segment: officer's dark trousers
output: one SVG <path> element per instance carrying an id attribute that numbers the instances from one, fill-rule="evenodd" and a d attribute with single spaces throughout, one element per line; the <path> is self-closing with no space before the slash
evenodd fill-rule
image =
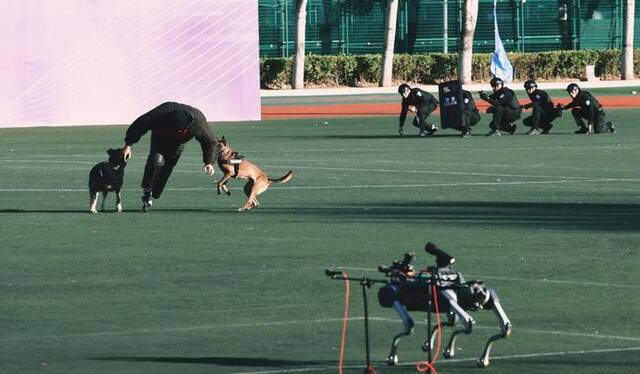
<path id="1" fill-rule="evenodd" d="M 557 118 L 557 111 L 552 109 L 546 108 L 534 102 L 533 108 L 532 115 L 524 119 L 523 122 L 524 125 L 535 129 L 544 129 L 548 127 L 551 123 L 551 122 Z"/>
<path id="2" fill-rule="evenodd" d="M 471 127 L 476 125 L 480 121 L 481 117 L 478 111 L 473 111 L 463 110 L 463 122 L 462 126 L 450 127 L 456 130 L 461 131 L 463 134 L 471 130 Z"/>
<path id="3" fill-rule="evenodd" d="M 432 104 L 427 104 L 416 108 L 417 110 L 416 118 L 413 122 L 413 126 L 417 127 L 422 133 L 427 127 L 427 119 L 430 114 L 436 109 L 436 105 Z"/>
<path id="4" fill-rule="evenodd" d="M 465 110 L 463 113 L 464 123 L 466 128 L 468 129 L 475 125 L 479 122 L 481 118 L 479 112 L 477 111 L 469 111 Z"/>
<path id="5" fill-rule="evenodd" d="M 593 124 L 594 132 L 597 133 L 604 133 L 610 131 L 610 123 L 606 122 L 604 110 L 601 108 L 597 109 L 592 119 L 590 111 L 579 108 L 572 108 L 572 114 L 576 123 L 576 125 L 583 129 L 586 129 L 586 126 L 583 120 L 587 120 L 589 122 Z"/>
<path id="6" fill-rule="evenodd" d="M 489 123 L 491 130 L 511 131 L 512 126 L 509 124 L 516 122 L 521 116 L 521 110 L 508 107 L 504 106 L 492 106 L 493 120 Z"/>
<path id="7" fill-rule="evenodd" d="M 143 189 L 150 189 L 154 198 L 159 198 L 171 174 L 173 169 L 177 163 L 184 148 L 184 144 L 177 143 L 173 140 L 164 139 L 160 136 L 156 136 L 152 135 L 150 150 L 145 169 L 141 185 Z"/>

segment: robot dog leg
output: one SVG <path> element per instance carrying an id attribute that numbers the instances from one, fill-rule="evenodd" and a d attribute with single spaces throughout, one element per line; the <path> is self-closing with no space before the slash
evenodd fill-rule
<path id="1" fill-rule="evenodd" d="M 488 366 L 490 353 L 492 346 L 495 341 L 509 337 L 511 334 L 511 329 L 512 325 L 500 303 L 497 293 L 493 289 L 489 289 L 490 294 L 490 298 L 487 304 L 491 304 L 491 308 L 498 319 L 500 323 L 501 331 L 500 333 L 490 337 L 486 344 L 483 352 L 481 356 L 477 361 L 477 365 L 483 368 Z M 489 305 L 485 305 L 486 309 Z"/>
<path id="2" fill-rule="evenodd" d="M 387 358 L 387 364 L 391 366 L 398 364 L 398 357 L 397 352 L 399 341 L 402 337 L 412 334 L 415 328 L 415 324 L 413 320 L 407 311 L 404 305 L 397 300 L 395 300 L 392 305 L 393 308 L 400 317 L 402 321 L 404 327 L 404 331 L 397 334 L 393 338 L 391 347 L 389 355 Z"/>
<path id="3" fill-rule="evenodd" d="M 441 291 L 442 296 L 448 301 L 450 312 L 454 314 L 454 322 L 456 318 L 461 321 L 464 328 L 455 330 L 452 334 L 443 354 L 444 358 L 452 358 L 455 354 L 455 342 L 458 335 L 462 333 L 469 334 L 472 332 L 475 321 L 458 303 L 457 296 L 453 289 L 446 289 Z"/>

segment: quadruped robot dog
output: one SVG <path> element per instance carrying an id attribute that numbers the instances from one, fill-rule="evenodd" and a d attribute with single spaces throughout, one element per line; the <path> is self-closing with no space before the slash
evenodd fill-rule
<path id="1" fill-rule="evenodd" d="M 493 289 L 486 287 L 482 281 L 477 280 L 465 281 L 463 274 L 452 267 L 455 259 L 429 241 L 424 250 L 436 257 L 436 266 L 431 266 L 417 272 L 411 263 L 415 258 L 415 253 L 406 253 L 402 260 L 393 261 L 391 266 L 379 266 L 378 270 L 386 276 L 386 280 L 375 280 L 367 278 L 350 278 L 343 272 L 327 269 L 325 273 L 333 279 L 341 279 L 349 281 L 361 281 L 365 303 L 365 335 L 367 347 L 367 368 L 371 367 L 369 360 L 368 323 L 366 289 L 377 283 L 383 284 L 378 293 L 378 301 L 382 307 L 395 309 L 403 324 L 404 330 L 393 337 L 390 352 L 386 361 L 391 366 L 398 364 L 398 346 L 400 339 L 413 333 L 415 329 L 415 324 L 408 311 L 427 312 L 428 338 L 421 347 L 428 355 L 429 362 L 432 362 L 432 350 L 437 332 L 444 326 L 454 327 L 458 321 L 462 325 L 460 329 L 454 330 L 443 353 L 444 358 L 454 357 L 456 339 L 460 333 L 470 334 L 476 322 L 469 313 L 481 310 L 492 310 L 497 317 L 501 331 L 490 337 L 477 361 L 477 365 L 483 368 L 488 366 L 491 349 L 494 342 L 510 336 L 512 325 L 500 303 L 499 297 Z M 447 316 L 446 322 L 432 326 L 431 313 L 440 313 Z"/>

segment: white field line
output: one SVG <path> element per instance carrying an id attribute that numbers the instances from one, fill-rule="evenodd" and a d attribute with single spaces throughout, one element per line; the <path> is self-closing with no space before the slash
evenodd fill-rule
<path id="1" fill-rule="evenodd" d="M 524 354 L 513 355 L 491 356 L 491 360 L 511 360 L 525 358 L 532 358 L 577 355 L 624 352 L 640 351 L 640 347 L 629 347 L 625 348 L 615 348 L 572 351 L 567 351 L 547 352 Z M 339 368 L 336 366 L 327 366 L 321 367 L 312 367 L 289 369 L 269 370 L 259 371 L 237 372 L 231 374 L 284 374 L 310 372 L 325 371 L 335 371 Z M 463 362 L 468 361 L 475 362 L 477 358 L 458 358 L 437 361 L 436 368 L 441 365 L 449 363 Z M 364 365 L 350 365 L 342 367 L 345 369 L 354 369 L 363 368 Z M 404 367 L 408 367 L 415 366 L 415 363 L 402 363 L 397 366 Z M 373 363 L 383 365 L 385 363 L 378 362 Z"/>
<path id="2" fill-rule="evenodd" d="M 96 164 L 101 161 L 96 162 L 88 161 L 81 161 L 59 160 L 35 160 L 13 159 L 4 159 L 0 162 L 15 163 L 40 164 Z"/>
<path id="3" fill-rule="evenodd" d="M 593 171 L 593 168 L 583 167 L 573 167 L 552 165 L 540 163 L 529 165 L 489 164 L 458 163 L 444 162 L 432 162 L 417 160 L 370 160 L 366 162 L 373 164 L 412 164 L 417 166 L 424 165 L 430 165 L 460 167 L 495 168 L 520 169 L 524 168 L 529 169 L 556 169 L 589 171 Z M 15 158 L 17 155 L 11 153 L 11 158 L 0 158 L 0 162 L 23 163 L 47 163 L 54 164 L 58 163 L 65 164 L 73 163 L 84 164 L 96 164 L 101 159 L 107 159 L 101 154 L 84 154 L 62 155 L 40 155 L 36 158 L 30 159 L 31 155 L 20 156 L 20 160 Z M 97 159 L 98 161 L 76 161 L 54 160 L 57 158 L 80 158 Z M 188 166 L 202 166 L 193 162 L 188 156 L 183 158 L 183 162 L 179 165 Z M 325 163 L 327 160 L 296 160 L 305 163 Z M 617 169 L 607 168 L 607 171 L 622 172 L 628 172 L 628 169 Z M 318 167 L 308 166 L 294 166 L 293 168 L 300 169 L 304 168 L 309 169 L 319 168 Z M 353 168 L 343 170 L 368 171 L 371 169 L 357 169 Z M 285 167 L 278 165 L 262 165 L 266 167 Z M 390 172 L 402 172 L 404 171 L 395 169 Z M 565 177 L 568 178 L 590 178 L 588 177 Z M 261 152 L 245 152 L 248 154 Z M 339 169 L 327 169 L 330 170 L 341 170 Z M 381 170 L 382 173 L 387 170 Z M 376 169 L 371 170 L 376 172 Z M 290 168 L 292 166 L 285 166 Z"/>
<path id="4" fill-rule="evenodd" d="M 464 163 L 444 162 L 440 161 L 404 160 L 371 160 L 370 163 L 387 164 L 399 164 L 404 165 L 408 164 L 427 165 L 444 166 L 468 168 L 486 168 L 509 169 L 528 169 L 549 170 L 553 169 L 562 170 L 594 171 L 594 167 L 579 167 L 563 166 L 541 162 L 525 165 L 495 164 L 477 164 L 469 162 Z M 625 169 L 607 168 L 606 171 L 611 172 L 629 172 L 629 169 Z"/>
<path id="5" fill-rule="evenodd" d="M 120 278 L 103 278 L 98 281 L 71 279 L 72 278 L 65 279 L 42 281 L 12 282 L 6 282 L 0 283 L 0 286 L 18 287 L 50 286 L 88 284 L 94 285 L 101 284 L 115 284 L 124 283 L 128 284 L 137 283 L 141 280 L 134 278 Z M 167 275 L 157 278 L 157 282 L 170 282 L 200 279 L 205 278 L 225 277 L 238 274 L 237 271 L 221 271 L 204 274 L 195 274 L 191 275 L 187 274 Z M 260 275 L 271 274 L 286 273 L 291 272 L 291 269 L 255 269 L 255 273 Z M 311 267 L 297 267 L 296 270 L 300 271 L 319 272 L 324 272 L 325 268 Z"/>
<path id="6" fill-rule="evenodd" d="M 234 329 L 239 328 L 272 327 L 276 326 L 316 324 L 343 322 L 343 318 L 324 318 L 326 319 L 280 321 L 226 324 L 185 326 L 184 327 L 164 328 L 135 329 L 122 331 L 108 331 L 85 333 L 35 336 L 8 338 L 0 339 L 1 342 L 55 339 L 67 339 L 114 336 L 120 336 L 146 334 L 157 334 L 206 330 Z M 518 331 L 537 334 L 560 335 L 613 340 L 636 341 L 640 342 L 640 338 L 624 336 L 607 335 L 573 332 L 552 331 L 538 330 L 520 330 L 516 328 L 514 331 Z M 370 317 L 370 320 L 382 322 L 402 323 L 399 319 L 394 319 L 379 317 Z M 477 325 L 474 327 L 480 329 L 493 330 L 497 329 L 496 327 L 482 326 Z M 363 321 L 364 317 L 350 317 L 348 321 Z M 415 323 L 422 324 L 425 322 L 418 321 Z"/>
<path id="7" fill-rule="evenodd" d="M 562 280 L 543 278 L 527 278 L 480 275 L 470 274 L 467 278 L 484 279 L 494 279 L 510 281 L 537 283 L 546 283 L 589 286 L 613 288 L 629 288 L 636 289 L 640 288 L 640 284 L 627 284 L 607 283 L 583 281 L 566 280 Z M 29 287 L 46 285 L 50 286 L 61 285 L 88 284 L 135 283 L 135 279 L 130 280 L 118 278 L 119 279 L 107 279 L 100 282 L 85 282 L 73 279 L 60 280 L 56 281 L 30 282 L 26 282 L 15 284 L 10 281 L 0 285 L 11 287 L 20 286 L 25 286 Z M 361 271 L 371 273 L 376 273 L 377 269 L 371 268 L 349 267 L 331 267 L 336 270 Z M 161 279 L 168 281 L 181 280 L 195 278 L 199 276 L 172 276 Z M 286 272 L 290 270 L 278 269 L 260 270 L 261 274 Z M 222 277 L 237 273 L 218 272 L 206 275 L 209 277 Z M 324 271 L 325 268 L 310 268 L 301 268 L 298 270 L 320 271 Z"/>
<path id="8" fill-rule="evenodd" d="M 576 167 L 552 165 L 543 163 L 539 163 L 530 165 L 490 164 L 457 163 L 445 162 L 430 162 L 418 160 L 367 160 L 373 164 L 413 164 L 418 166 L 423 165 L 430 165 L 474 168 L 479 168 L 534 169 L 543 169 L 548 170 L 552 169 L 563 170 L 593 171 L 593 168 L 585 167 Z M 30 155 L 26 155 L 20 159 L 15 159 L 16 155 L 10 155 L 15 158 L 0 159 L 0 162 L 29 163 L 59 163 L 66 164 L 70 163 L 89 164 L 94 164 L 101 161 L 87 161 L 71 162 L 63 160 L 49 160 L 57 158 L 83 158 L 95 160 L 106 159 L 102 154 L 74 154 L 72 155 L 41 155 L 33 159 L 29 159 Z M 188 156 L 178 165 L 183 165 L 200 166 L 200 164 L 190 163 L 191 161 Z M 327 160 L 296 160 L 302 163 L 323 163 Z M 610 172 L 628 172 L 628 169 L 623 169 L 607 168 L 606 170 Z M 246 152 L 247 154 L 252 153 L 261 153 L 259 152 Z M 303 168 L 298 165 L 293 168 Z M 281 166 L 270 166 L 273 167 L 283 167 Z"/>
<path id="9" fill-rule="evenodd" d="M 373 146 L 365 148 L 350 148 L 298 149 L 283 149 L 278 151 L 278 153 L 319 153 L 354 152 L 409 152 L 413 151 L 420 152 L 437 152 L 456 151 L 454 152 L 485 150 L 496 151 L 538 150 L 586 150 L 586 151 L 611 149 L 618 150 L 637 149 L 636 145 L 619 145 L 615 146 L 609 145 L 601 146 L 562 146 L 540 147 L 472 147 L 427 149 L 420 147 L 413 148 L 409 147 L 403 148 L 382 148 Z M 106 157 L 104 153 L 78 154 L 39 154 L 35 155 L 31 153 L 25 154 L 21 154 L 15 151 L 5 151 L 0 153 L 0 158 L 9 157 L 13 158 L 18 157 L 25 159 L 31 158 L 35 160 L 40 159 L 48 159 L 66 157 Z M 264 154 L 273 155 L 273 150 L 258 150 L 254 151 L 242 151 L 243 154 Z M 147 151 L 138 150 L 135 157 L 142 157 L 146 160 Z"/>
<path id="10" fill-rule="evenodd" d="M 536 281 L 546 283 L 551 283 L 564 284 L 586 286 L 598 286 L 620 288 L 629 288 L 640 289 L 640 284 L 620 284 L 604 283 L 584 281 L 555 280 L 549 279 L 544 278 L 544 279 L 535 280 Z M 530 282 L 534 280 L 526 278 L 509 277 L 491 276 L 476 276 L 479 278 L 495 279 L 513 281 L 519 281 Z"/>
<path id="11" fill-rule="evenodd" d="M 592 183 L 615 182 L 639 182 L 640 179 L 630 179 L 602 178 L 604 179 L 580 180 L 564 180 L 542 181 L 484 182 L 454 183 L 420 184 L 400 185 L 396 184 L 390 185 L 361 185 L 323 186 L 279 186 L 273 189 L 274 191 L 279 190 L 297 190 L 295 189 L 308 190 L 339 189 L 372 189 L 381 188 L 388 189 L 411 188 L 442 187 L 486 186 L 511 185 L 544 185 L 574 183 Z M 17 188 L 0 188 L 0 193 L 5 192 L 87 192 L 86 188 L 80 189 L 66 188 L 23 188 L 19 187 Z M 213 191 L 214 185 L 210 187 L 176 188 L 165 188 L 165 191 Z M 125 189 L 122 191 L 139 191 L 139 189 Z M 241 186 L 229 189 L 233 190 L 242 190 Z"/>
<path id="12" fill-rule="evenodd" d="M 312 166 L 298 166 L 266 165 L 262 167 L 286 169 L 302 169 L 355 172 L 378 173 L 422 174 L 465 176 L 497 177 L 520 178 L 547 178 L 570 179 L 592 179 L 595 177 L 541 175 L 521 174 L 487 173 L 472 172 L 452 171 L 426 170 L 379 169 L 371 168 L 356 168 L 334 167 Z M 72 164 L 80 164 L 91 165 L 96 163 L 87 161 L 47 160 L 27 160 L 7 159 L 0 161 L 15 164 L 61 164 L 65 165 Z M 178 170 L 173 171 L 179 173 L 191 174 L 202 173 L 201 171 Z M 182 166 L 191 166 L 198 167 L 202 165 L 198 164 L 182 163 Z M 19 169 L 24 167 L 14 165 L 10 165 L 15 169 Z M 63 170 L 71 170 L 66 166 Z M 511 168 L 518 168 L 514 166 Z"/>
<path id="13" fill-rule="evenodd" d="M 508 177 L 533 178 L 549 178 L 572 179 L 592 179 L 593 177 L 557 176 L 521 174 L 487 173 L 453 171 L 419 170 L 386 169 L 364 168 L 328 167 L 318 166 L 299 166 L 265 165 L 262 167 L 277 168 L 302 169 L 340 171 L 375 173 L 391 173 L 414 174 L 428 174 L 466 176 Z M 44 164 L 84 164 L 91 165 L 97 162 L 83 161 L 51 160 L 30 160 L 6 159 L 0 161 L 9 163 Z M 200 164 L 182 163 L 181 166 L 201 166 Z M 194 173 L 202 173 L 195 171 L 182 171 L 176 170 L 173 172 Z"/>
<path id="14" fill-rule="evenodd" d="M 365 172 L 369 173 L 373 172 L 377 173 L 428 174 L 446 175 L 467 176 L 500 177 L 527 178 L 548 178 L 571 179 L 592 179 L 595 177 L 563 176 L 537 175 L 523 174 L 486 173 L 473 172 L 451 171 L 425 170 L 413 170 L 391 169 L 379 169 L 357 168 L 331 167 L 326 167 L 314 166 L 310 167 L 304 166 L 268 166 L 274 168 L 306 169 L 338 171 L 350 171 Z M 517 166 L 512 167 L 517 169 Z"/>
<path id="15" fill-rule="evenodd" d="M 634 337 L 611 335 L 595 333 L 565 332 L 566 331 L 549 330 L 523 329 L 515 327 L 513 331 L 530 333 L 534 334 L 553 335 L 565 336 L 582 337 L 601 339 L 621 340 L 628 341 L 640 342 L 640 337 Z M 397 323 L 401 324 L 400 319 L 395 319 L 380 317 L 371 317 L 368 319 L 376 321 Z M 481 326 L 475 325 L 474 329 L 491 330 L 498 332 L 499 328 L 496 326 Z M 421 325 L 425 325 L 428 323 L 421 321 L 413 321 L 417 324 Z"/>
<path id="16" fill-rule="evenodd" d="M 476 275 L 472 274 L 467 276 L 468 279 L 474 278 L 481 279 L 495 279 L 511 281 L 542 283 L 549 283 L 573 285 L 581 285 L 605 287 L 622 288 L 633 288 L 637 289 L 640 288 L 640 284 L 625 284 L 607 283 L 583 281 L 563 280 L 557 280 L 545 278 L 526 278 L 512 277 L 494 276 Z M 335 267 L 331 269 L 337 270 L 360 271 L 373 273 L 377 273 L 377 269 L 371 268 L 349 267 Z"/>

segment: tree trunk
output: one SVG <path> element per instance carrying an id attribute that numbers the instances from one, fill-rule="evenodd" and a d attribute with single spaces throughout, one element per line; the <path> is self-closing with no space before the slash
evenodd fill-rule
<path id="1" fill-rule="evenodd" d="M 295 39 L 296 41 L 296 48 L 294 58 L 292 73 L 292 88 L 296 89 L 300 89 L 304 88 L 304 75 L 305 53 L 306 23 L 306 16 L 307 0 L 297 0 L 297 18 Z"/>
<path id="2" fill-rule="evenodd" d="M 399 0 L 390 0 L 388 4 L 386 24 L 386 37 L 383 61 L 382 74 L 379 85 L 382 87 L 392 86 L 393 68 L 394 48 L 395 44 L 396 30 L 397 17 Z"/>
<path id="3" fill-rule="evenodd" d="M 634 42 L 635 0 L 626 0 L 625 4 L 624 27 L 625 32 L 624 39 L 622 66 L 622 79 L 627 80 L 634 80 L 634 50 L 633 46 Z"/>
<path id="4" fill-rule="evenodd" d="M 472 68 L 473 46 L 474 35 L 476 27 L 478 10 L 479 4 L 479 0 L 465 0 L 465 4 L 463 28 L 461 32 L 461 37 L 459 53 L 458 68 L 458 78 L 462 84 L 467 84 L 472 82 Z"/>

